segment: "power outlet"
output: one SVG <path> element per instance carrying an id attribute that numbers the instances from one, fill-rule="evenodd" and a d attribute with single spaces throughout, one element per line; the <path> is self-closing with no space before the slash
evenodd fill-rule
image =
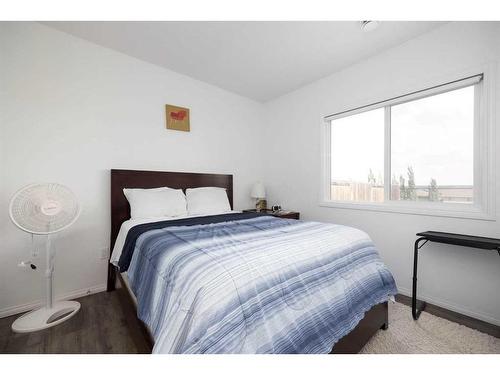
<path id="1" fill-rule="evenodd" d="M 99 258 L 102 260 L 107 260 L 109 257 L 109 249 L 108 247 L 104 247 L 99 250 Z"/>

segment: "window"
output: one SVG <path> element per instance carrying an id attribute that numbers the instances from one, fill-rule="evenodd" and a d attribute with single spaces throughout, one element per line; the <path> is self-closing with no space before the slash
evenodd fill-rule
<path id="1" fill-rule="evenodd" d="M 380 202 L 384 200 L 384 108 L 369 111 L 339 119 L 331 122 L 331 185 L 330 192 L 332 200 L 351 201 Z"/>
<path id="2" fill-rule="evenodd" d="M 391 107 L 391 200 L 400 200 L 473 203 L 473 140 L 474 118 L 474 87 L 472 86 Z"/>
<path id="3" fill-rule="evenodd" d="M 479 162 L 489 160 L 485 150 L 478 148 L 479 138 L 487 139 L 487 132 L 479 125 L 481 102 L 482 74 L 481 74 L 362 107 L 325 117 L 324 156 L 324 202 L 357 205 L 361 207 L 391 208 L 390 210 L 425 208 L 426 213 L 434 211 L 483 211 L 487 203 L 487 171 Z"/>

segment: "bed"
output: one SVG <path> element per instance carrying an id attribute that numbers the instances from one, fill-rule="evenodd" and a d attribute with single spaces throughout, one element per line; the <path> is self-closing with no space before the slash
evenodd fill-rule
<path id="1" fill-rule="evenodd" d="M 137 327 L 135 340 L 142 352 L 177 353 L 357 353 L 378 330 L 388 328 L 388 300 L 397 292 L 392 276 L 380 259 L 368 236 L 357 229 L 329 224 L 280 219 L 264 215 L 234 212 L 221 215 L 144 223 L 129 228 L 120 258 L 110 261 L 108 276 L 108 292 L 117 288 L 129 323 Z M 232 175 L 122 170 L 111 170 L 111 249 L 115 247 L 121 225 L 130 218 L 129 205 L 122 188 L 153 188 L 165 186 L 182 189 L 211 186 L 226 189 L 229 202 L 233 208 L 233 190 Z"/>

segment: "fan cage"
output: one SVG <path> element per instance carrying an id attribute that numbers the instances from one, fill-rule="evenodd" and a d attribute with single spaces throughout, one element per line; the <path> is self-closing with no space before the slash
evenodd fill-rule
<path id="1" fill-rule="evenodd" d="M 63 185 L 55 183 L 36 183 L 24 187 L 14 194 L 10 202 L 9 209 L 10 218 L 15 225 L 22 230 L 29 233 L 42 235 L 55 233 L 64 230 L 73 224 L 79 216 L 80 212 L 80 207 L 77 199 L 74 193 L 67 187 Z M 58 212 L 53 215 L 48 215 L 43 212 L 42 205 L 48 202 L 53 202 L 58 208 Z"/>

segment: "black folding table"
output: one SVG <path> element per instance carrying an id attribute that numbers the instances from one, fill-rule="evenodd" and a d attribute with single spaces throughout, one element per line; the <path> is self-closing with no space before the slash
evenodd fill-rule
<path id="1" fill-rule="evenodd" d="M 500 256 L 500 239 L 475 236 L 452 233 L 430 231 L 426 231 L 415 234 L 420 237 L 415 241 L 414 248 L 413 286 L 412 291 L 412 311 L 413 319 L 417 320 L 422 312 L 425 308 L 425 302 L 417 300 L 417 276 L 418 250 L 428 242 L 433 242 L 449 244 L 496 251 L 497 251 Z M 424 242 L 420 244 L 423 240 Z"/>

